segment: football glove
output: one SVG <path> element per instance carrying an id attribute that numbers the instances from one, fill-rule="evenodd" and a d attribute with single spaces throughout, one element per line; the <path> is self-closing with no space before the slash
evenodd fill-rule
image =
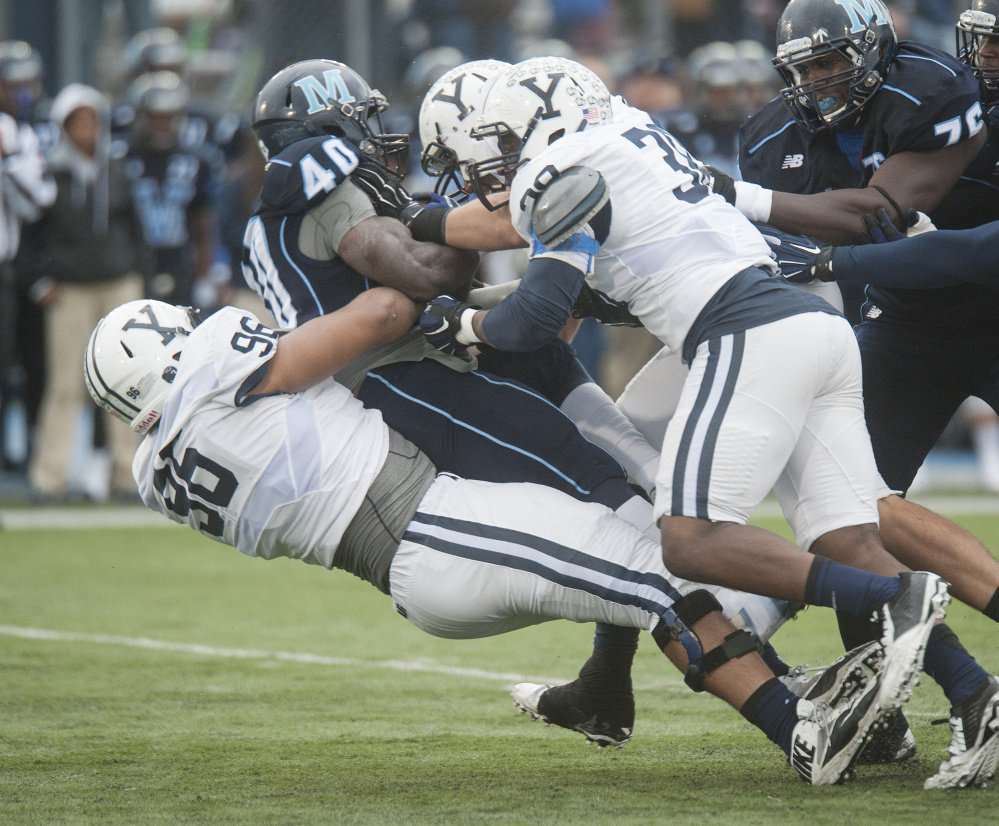
<path id="1" fill-rule="evenodd" d="M 710 177 L 709 186 L 713 192 L 722 196 L 730 204 L 734 206 L 736 202 L 736 190 L 734 178 L 716 167 L 709 165 L 705 165 L 703 170 L 707 171 Z"/>
<path id="2" fill-rule="evenodd" d="M 836 248 L 832 246 L 823 246 L 810 269 L 810 274 L 813 279 L 817 279 L 824 282 L 830 282 L 834 281 L 832 258 Z"/>
<path id="3" fill-rule="evenodd" d="M 877 208 L 874 214 L 864 214 L 863 219 L 867 235 L 876 243 L 885 243 L 897 241 L 907 237 L 912 237 L 937 228 L 926 214 L 911 208 L 906 215 L 906 225 L 900 230 L 890 218 L 885 208 Z"/>
<path id="4" fill-rule="evenodd" d="M 636 316 L 632 315 L 625 304 L 615 302 L 602 294 L 595 291 L 584 282 L 571 313 L 572 317 L 578 319 L 592 317 L 602 324 L 609 326 L 636 327 L 643 327 L 642 323 Z"/>
<path id="5" fill-rule="evenodd" d="M 398 218 L 404 209 L 418 205 L 414 198 L 405 189 L 401 184 L 401 178 L 380 164 L 363 160 L 351 175 L 351 179 L 368 197 L 377 214 L 384 217 Z"/>
<path id="6" fill-rule="evenodd" d="M 462 316 L 465 311 L 471 309 L 478 309 L 447 295 L 442 295 L 431 300 L 426 306 L 418 321 L 426 339 L 435 349 L 448 354 L 460 354 L 465 352 L 468 345 L 475 342 L 462 343 L 458 338 L 462 327 Z"/>

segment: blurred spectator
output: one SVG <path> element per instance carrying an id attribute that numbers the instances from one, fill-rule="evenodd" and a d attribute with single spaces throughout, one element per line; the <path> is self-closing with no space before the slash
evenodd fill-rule
<path id="1" fill-rule="evenodd" d="M 220 184 L 219 170 L 196 149 L 189 149 L 181 139 L 187 122 L 188 90 L 182 79 L 173 72 L 155 72 L 139 76 L 127 94 L 135 111 L 128 149 L 126 169 L 140 221 L 145 249 L 143 268 L 147 296 L 173 304 L 190 305 L 195 302 L 195 282 L 201 278 L 206 286 L 214 254 L 215 232 L 213 202 Z"/>
<path id="2" fill-rule="evenodd" d="M 566 41 L 579 55 L 606 55 L 611 51 L 616 35 L 616 22 L 614 12 L 614 4 L 609 0 L 551 0 L 552 13 L 551 36 Z"/>
<path id="3" fill-rule="evenodd" d="M 18 415 L 29 432 L 37 415 L 44 365 L 33 362 L 43 351 L 41 315 L 29 299 L 24 280 L 18 277 L 27 253 L 20 254 L 22 225 L 34 222 L 55 197 L 55 185 L 46 171 L 37 136 L 30 123 L 41 87 L 42 61 L 28 44 L 22 41 L 0 42 L 0 446 L 5 467 L 21 466 L 28 456 L 24 437 L 16 447 L 8 437 Z"/>
<path id="4" fill-rule="evenodd" d="M 680 66 L 676 61 L 668 57 L 641 60 L 622 79 L 619 85 L 620 93 L 630 105 L 642 110 L 659 120 L 664 113 L 682 108 L 685 102 L 685 83 Z"/>
<path id="5" fill-rule="evenodd" d="M 413 0 L 407 24 L 409 31 L 406 40 L 418 50 L 446 46 L 461 50 L 470 60 L 483 59 L 495 59 L 511 62 L 513 57 L 513 33 L 512 14 L 520 0 Z"/>
<path id="6" fill-rule="evenodd" d="M 141 298 L 143 287 L 138 268 L 140 252 L 139 230 L 122 157 L 109 157 L 109 101 L 95 89 L 81 84 L 71 84 L 61 91 L 52 104 L 51 118 L 64 135 L 49 154 L 49 167 L 57 186 L 57 197 L 38 226 L 46 255 L 31 294 L 46 314 L 47 381 L 38 431 L 37 447 L 30 468 L 30 479 L 36 501 L 60 501 L 66 497 L 76 434 L 71 424 L 87 398 L 78 368 L 94 325 L 113 308 L 124 302 Z M 135 494 L 130 465 L 136 442 L 127 424 L 110 418 L 105 422 L 111 459 L 111 491 L 118 498 Z"/>

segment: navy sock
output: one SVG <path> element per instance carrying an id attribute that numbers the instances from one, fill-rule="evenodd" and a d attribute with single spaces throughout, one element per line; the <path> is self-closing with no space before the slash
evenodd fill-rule
<path id="1" fill-rule="evenodd" d="M 951 705 L 955 706 L 972 695 L 983 683 L 989 679 L 989 675 L 962 646 L 954 632 L 945 624 L 934 625 L 928 640 L 924 662 L 924 671 L 940 685 Z"/>
<path id="2" fill-rule="evenodd" d="M 765 663 L 776 676 L 784 676 L 789 674 L 790 668 L 782 659 L 770 643 L 768 641 L 760 651 L 760 654 Z"/>
<path id="3" fill-rule="evenodd" d="M 640 632 L 639 628 L 621 627 L 601 622 L 596 625 L 594 640 L 594 648 L 610 652 L 633 655 L 637 651 Z"/>
<path id="4" fill-rule="evenodd" d="M 740 711 L 748 721 L 763 731 L 769 739 L 781 748 L 785 755 L 790 755 L 793 731 L 798 721 L 797 710 L 798 698 L 782 683 L 775 677 L 760 686 L 746 702 Z"/>
<path id="5" fill-rule="evenodd" d="M 860 570 L 816 555 L 808 575 L 805 598 L 807 603 L 835 609 L 859 617 L 868 617 L 874 609 L 889 600 L 900 587 L 901 581 L 898 577 L 888 577 Z"/>
<path id="6" fill-rule="evenodd" d="M 999 623 L 999 589 L 996 590 L 983 612 L 986 616 Z"/>

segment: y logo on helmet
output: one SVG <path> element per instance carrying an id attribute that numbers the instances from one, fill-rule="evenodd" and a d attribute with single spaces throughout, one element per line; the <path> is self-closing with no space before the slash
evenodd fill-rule
<path id="1" fill-rule="evenodd" d="M 881 0 L 835 0 L 835 2 L 843 8 L 850 17 L 851 33 L 865 30 L 873 23 L 884 25 L 888 24 L 890 19 L 888 10 Z"/>
<path id="2" fill-rule="evenodd" d="M 542 101 L 545 111 L 540 114 L 541 120 L 545 120 L 562 115 L 560 110 L 554 109 L 552 103 L 555 92 L 560 81 L 565 77 L 564 73 L 559 72 L 549 74 L 550 81 L 548 88 L 543 90 L 538 86 L 536 76 L 520 81 L 520 85 L 528 89 L 538 96 Z"/>
<path id="3" fill-rule="evenodd" d="M 174 327 L 165 327 L 161 326 L 153 310 L 152 306 L 147 304 L 138 311 L 145 314 L 150 321 L 146 324 L 137 318 L 129 319 L 122 328 L 123 331 L 134 329 L 147 329 L 159 333 L 162 338 L 162 344 L 166 347 L 176 336 L 179 330 Z"/>
<path id="4" fill-rule="evenodd" d="M 432 100 L 452 104 L 458 109 L 458 120 L 462 121 L 473 112 L 472 108 L 466 105 L 462 99 L 461 94 L 461 89 L 466 76 L 463 74 L 457 77 L 453 82 L 454 94 L 449 95 L 445 93 L 444 89 L 440 89 L 433 97 Z"/>
<path id="5" fill-rule="evenodd" d="M 342 77 L 340 69 L 329 69 L 324 72 L 322 82 L 314 75 L 309 75 L 298 80 L 292 84 L 302 90 L 309 104 L 308 115 L 330 108 L 334 101 L 345 103 L 355 102 L 356 98 L 350 93 Z"/>

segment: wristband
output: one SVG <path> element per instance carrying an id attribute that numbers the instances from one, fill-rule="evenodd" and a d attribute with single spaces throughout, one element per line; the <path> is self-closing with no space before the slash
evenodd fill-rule
<path id="1" fill-rule="evenodd" d="M 745 181 L 736 181 L 735 186 L 736 194 L 735 207 L 750 220 L 757 223 L 767 223 L 770 218 L 772 207 L 773 191 Z"/>
<path id="2" fill-rule="evenodd" d="M 444 223 L 450 208 L 443 209 L 423 209 L 413 218 L 409 225 L 414 240 L 434 243 L 445 245 Z"/>
<path id="3" fill-rule="evenodd" d="M 467 308 L 462 312 L 461 317 L 460 329 L 455 336 L 455 341 L 466 346 L 482 342 L 475 334 L 472 324 L 472 319 L 479 310 L 475 308 Z"/>

